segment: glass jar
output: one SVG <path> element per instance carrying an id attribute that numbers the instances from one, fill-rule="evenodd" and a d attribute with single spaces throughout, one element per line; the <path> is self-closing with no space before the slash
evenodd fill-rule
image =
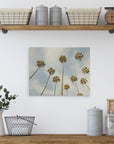
<path id="1" fill-rule="evenodd" d="M 114 111 L 110 111 L 110 112 L 106 117 L 106 134 L 110 136 L 114 136 Z"/>

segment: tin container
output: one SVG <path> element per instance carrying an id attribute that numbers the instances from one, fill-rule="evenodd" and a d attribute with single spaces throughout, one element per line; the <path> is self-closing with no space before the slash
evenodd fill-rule
<path id="1" fill-rule="evenodd" d="M 103 133 L 103 111 L 100 109 L 95 107 L 93 108 L 88 110 L 87 115 L 87 135 L 92 136 L 101 136 Z"/>
<path id="2" fill-rule="evenodd" d="M 36 25 L 48 25 L 48 7 L 47 7 L 43 5 L 36 7 Z"/>
<path id="3" fill-rule="evenodd" d="M 114 136 L 114 111 L 110 111 L 110 112 L 106 117 L 106 134 L 110 136 Z"/>
<path id="4" fill-rule="evenodd" d="M 53 6 L 55 7 L 51 7 L 50 10 L 50 24 L 53 25 L 62 25 L 62 8 L 61 8 L 57 6 Z"/>

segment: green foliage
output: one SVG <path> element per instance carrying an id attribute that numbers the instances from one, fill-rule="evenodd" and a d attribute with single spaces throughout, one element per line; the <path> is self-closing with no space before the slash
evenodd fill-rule
<path id="1" fill-rule="evenodd" d="M 82 69 L 82 73 L 86 74 L 90 72 L 89 69 L 90 68 L 84 67 Z"/>
<path id="2" fill-rule="evenodd" d="M 80 62 L 83 58 L 83 57 L 82 53 L 78 52 L 75 54 L 75 59 L 80 60 Z"/>
<path id="3" fill-rule="evenodd" d="M 83 78 L 80 80 L 81 84 L 85 84 L 89 81 L 85 78 Z"/>
<path id="4" fill-rule="evenodd" d="M 0 88 L 0 90 L 4 87 L 1 85 Z"/>
<path id="5" fill-rule="evenodd" d="M 62 63 L 66 62 L 67 60 L 66 56 L 63 56 L 63 55 L 59 57 L 59 61 Z"/>
<path id="6" fill-rule="evenodd" d="M 36 62 L 37 66 L 40 67 L 44 67 L 45 66 L 45 62 L 41 60 L 40 60 Z"/>
<path id="7" fill-rule="evenodd" d="M 47 71 L 50 75 L 54 75 L 55 71 L 52 67 L 47 70 Z"/>
<path id="8" fill-rule="evenodd" d="M 70 78 L 72 82 L 74 82 L 78 80 L 79 79 L 75 76 L 71 76 L 71 78 Z"/>
<path id="9" fill-rule="evenodd" d="M 70 89 L 70 85 L 66 84 L 64 86 L 65 91 L 66 90 Z"/>
<path id="10" fill-rule="evenodd" d="M 3 88 L 2 84 L 0 87 L 0 93 L 1 91 L 0 96 L 0 110 L 3 109 L 8 109 L 9 108 L 10 102 L 11 100 L 15 100 L 17 96 L 18 95 L 8 95 L 11 93 L 5 88 Z"/>
<path id="11" fill-rule="evenodd" d="M 0 100 L 0 109 L 2 109 L 3 104 Z"/>
<path id="12" fill-rule="evenodd" d="M 79 96 L 83 96 L 83 94 L 81 93 L 76 94 Z"/>
<path id="13" fill-rule="evenodd" d="M 56 83 L 60 81 L 60 80 L 59 76 L 54 76 L 53 78 L 53 82 L 55 82 Z"/>

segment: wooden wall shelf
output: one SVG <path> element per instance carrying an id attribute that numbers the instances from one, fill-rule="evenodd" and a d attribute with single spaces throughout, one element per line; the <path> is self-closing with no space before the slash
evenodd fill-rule
<path id="1" fill-rule="evenodd" d="M 39 135 L 25 136 L 6 136 L 0 137 L 0 144 L 114 144 L 114 136 L 88 136 L 84 135 L 68 134 L 43 134 L 41 135 L 37 134 Z"/>
<path id="2" fill-rule="evenodd" d="M 53 26 L 50 25 L 46 26 L 30 25 L 0 25 L 0 30 L 1 28 L 4 33 L 6 32 L 6 34 L 8 30 L 55 30 L 53 31 L 58 30 L 69 30 L 67 31 L 72 30 L 107 30 L 111 32 L 109 33 L 113 33 L 114 31 L 114 25 L 69 25 Z"/>

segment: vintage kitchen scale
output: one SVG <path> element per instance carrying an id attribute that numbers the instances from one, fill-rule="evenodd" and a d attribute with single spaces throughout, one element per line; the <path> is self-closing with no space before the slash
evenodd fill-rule
<path id="1" fill-rule="evenodd" d="M 107 25 L 114 25 L 114 7 L 105 7 L 105 11 L 106 9 L 107 11 L 105 15 L 105 20 L 107 23 Z M 113 30 L 109 30 L 110 33 L 114 33 L 114 28 Z"/>
<path id="2" fill-rule="evenodd" d="M 106 10 L 108 10 L 105 15 L 105 19 L 108 25 L 114 25 L 114 7 L 105 7 Z"/>

